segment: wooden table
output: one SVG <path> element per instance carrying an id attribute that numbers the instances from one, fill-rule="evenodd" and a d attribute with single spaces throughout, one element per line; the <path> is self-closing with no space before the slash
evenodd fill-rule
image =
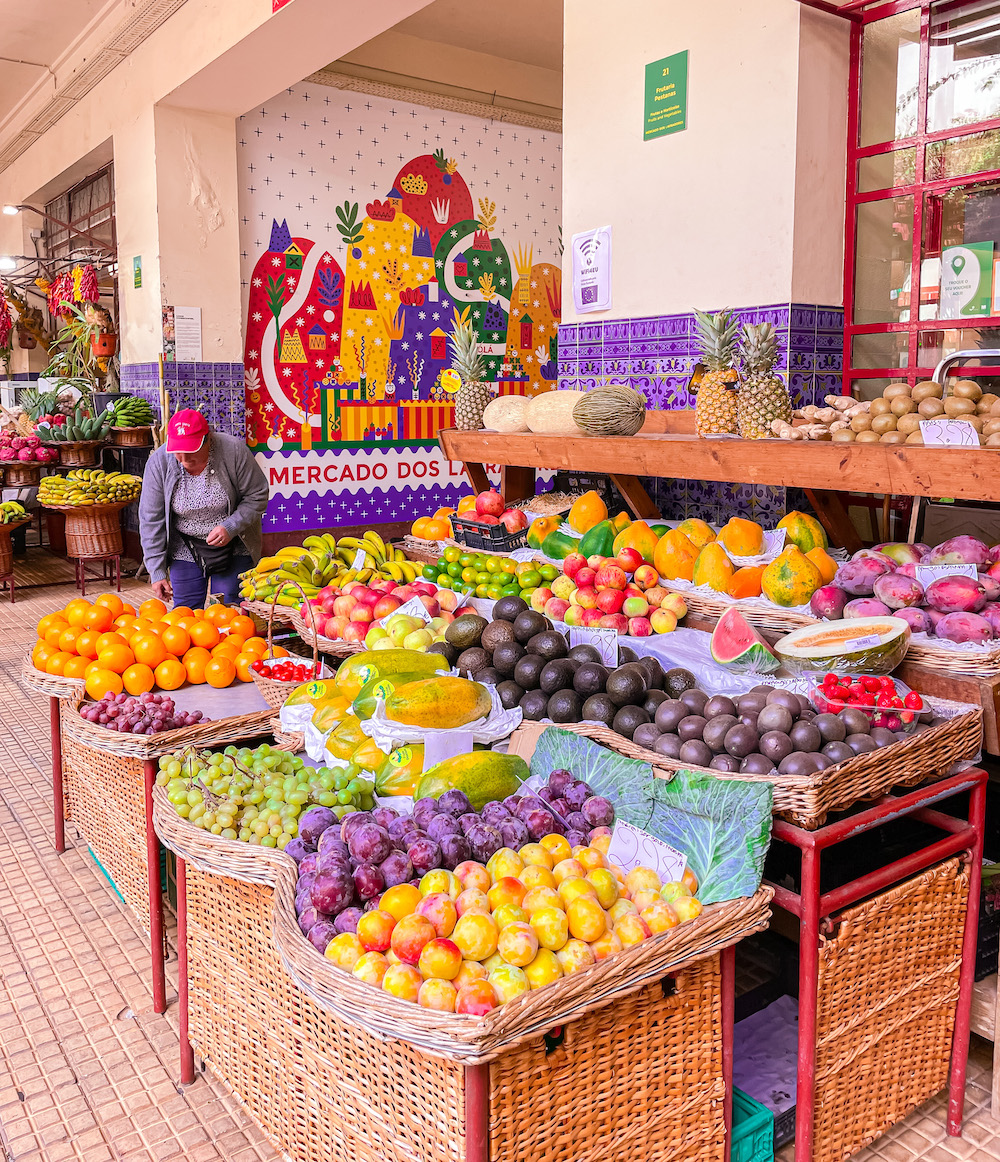
<path id="1" fill-rule="evenodd" d="M 510 503 L 534 494 L 534 469 L 548 469 L 606 473 L 614 480 L 635 519 L 652 519 L 661 516 L 638 478 L 661 477 L 803 488 L 833 542 L 853 551 L 862 543 L 847 514 L 843 495 L 850 492 L 976 500 L 1000 500 L 1000 457 L 995 449 L 942 448 L 881 444 L 853 444 L 726 438 L 700 439 L 693 432 L 693 411 L 648 412 L 645 426 L 637 436 L 600 438 L 446 429 L 439 432 L 439 442 L 447 458 L 463 462 L 473 487 L 480 491 L 489 487 L 485 465 L 500 466 L 502 493 Z"/>

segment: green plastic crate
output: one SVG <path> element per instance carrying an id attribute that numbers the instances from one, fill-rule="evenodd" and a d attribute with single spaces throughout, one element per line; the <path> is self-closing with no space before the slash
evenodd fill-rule
<path id="1" fill-rule="evenodd" d="M 731 1154 L 731 1162 L 772 1162 L 774 1155 L 774 1115 L 769 1109 L 739 1089 L 734 1086 L 733 1095 L 733 1120 Z"/>

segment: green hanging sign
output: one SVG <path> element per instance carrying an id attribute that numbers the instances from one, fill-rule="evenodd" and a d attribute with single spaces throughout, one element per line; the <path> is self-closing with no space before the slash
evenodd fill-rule
<path id="1" fill-rule="evenodd" d="M 687 129 L 687 99 L 688 51 L 686 50 L 646 65 L 645 76 L 644 141 Z"/>

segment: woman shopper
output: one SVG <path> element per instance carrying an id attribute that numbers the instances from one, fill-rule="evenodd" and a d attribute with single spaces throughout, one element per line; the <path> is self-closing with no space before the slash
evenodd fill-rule
<path id="1" fill-rule="evenodd" d="M 177 411 L 167 424 L 167 441 L 150 455 L 144 474 L 139 509 L 141 544 L 154 592 L 161 600 L 173 599 L 174 606 L 202 607 L 209 591 L 222 595 L 227 603 L 236 603 L 239 593 L 239 576 L 261 557 L 262 519 L 269 497 L 266 478 L 243 440 L 211 430 L 205 417 L 193 408 Z"/>

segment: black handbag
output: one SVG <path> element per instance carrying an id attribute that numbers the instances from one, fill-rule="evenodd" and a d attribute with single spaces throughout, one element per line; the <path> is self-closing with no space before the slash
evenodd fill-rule
<path id="1" fill-rule="evenodd" d="M 194 562 L 206 577 L 221 576 L 231 571 L 235 555 L 235 540 L 231 539 L 225 546 L 210 546 L 205 539 L 181 533 L 182 538 L 191 552 Z"/>

